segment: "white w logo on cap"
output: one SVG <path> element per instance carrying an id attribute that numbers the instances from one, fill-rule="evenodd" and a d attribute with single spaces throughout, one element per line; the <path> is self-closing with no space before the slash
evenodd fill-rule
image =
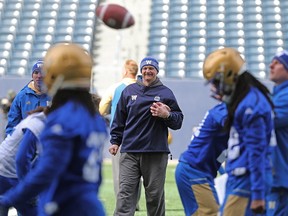
<path id="1" fill-rule="evenodd" d="M 150 60 L 146 60 L 146 64 L 151 64 L 153 62 Z"/>

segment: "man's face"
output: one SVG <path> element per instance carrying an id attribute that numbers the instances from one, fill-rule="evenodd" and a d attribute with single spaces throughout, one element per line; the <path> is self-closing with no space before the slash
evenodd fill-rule
<path id="1" fill-rule="evenodd" d="M 148 65 L 146 67 L 145 65 L 142 69 L 142 72 L 141 70 L 143 80 L 150 83 L 155 80 L 157 75 L 157 71 L 155 67 Z"/>
<path id="2" fill-rule="evenodd" d="M 274 83 L 278 85 L 287 80 L 288 80 L 288 72 L 285 68 L 283 64 L 276 59 L 273 59 L 270 65 L 269 64 L 270 70 L 269 79 L 274 82 Z"/>
<path id="3" fill-rule="evenodd" d="M 35 88 L 39 91 L 41 91 L 41 87 L 43 79 L 43 78 L 42 74 L 40 70 L 35 70 L 32 75 L 32 80 L 33 78 Z"/>

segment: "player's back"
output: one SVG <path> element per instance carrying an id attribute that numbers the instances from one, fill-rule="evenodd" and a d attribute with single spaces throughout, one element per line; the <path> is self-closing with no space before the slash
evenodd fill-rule
<path id="1" fill-rule="evenodd" d="M 98 188 L 101 182 L 102 150 L 107 136 L 105 120 L 99 115 L 92 116 L 85 107 L 78 103 L 74 102 L 67 102 L 66 104 L 48 115 L 46 128 L 44 130 L 41 137 L 41 142 L 43 145 L 43 151 L 47 150 L 52 152 L 56 151 L 58 152 L 53 161 L 54 165 L 52 165 L 60 168 L 59 175 L 54 180 L 51 187 L 46 191 L 46 195 L 55 201 L 62 203 L 67 198 L 85 191 L 94 190 L 98 191 Z"/>

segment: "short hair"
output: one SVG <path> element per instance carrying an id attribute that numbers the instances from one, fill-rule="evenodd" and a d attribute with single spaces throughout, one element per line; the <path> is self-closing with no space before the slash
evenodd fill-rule
<path id="1" fill-rule="evenodd" d="M 132 74 L 136 76 L 136 75 L 138 71 L 138 65 L 136 61 L 130 59 L 125 61 L 125 65 L 124 66 L 126 71 L 130 74 Z"/>

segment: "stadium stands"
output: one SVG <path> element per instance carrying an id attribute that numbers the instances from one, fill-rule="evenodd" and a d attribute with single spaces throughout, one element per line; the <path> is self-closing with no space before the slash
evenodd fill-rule
<path id="1" fill-rule="evenodd" d="M 32 66 L 36 60 L 43 57 L 46 51 L 53 43 L 60 42 L 77 42 L 90 52 L 92 48 L 93 37 L 95 30 L 95 16 L 96 0 L 20 0 L 1 0 L 0 3 L 0 64 L 0 75 L 30 76 Z"/>
<path id="2" fill-rule="evenodd" d="M 220 0 L 216 1 L 198 0 L 153 0 L 153 6 L 151 9 L 150 32 L 148 51 L 148 55 L 154 56 L 160 60 L 160 75 L 168 77 L 189 78 L 198 78 L 202 77 L 202 67 L 205 56 L 213 50 L 223 46 L 230 46 L 238 49 L 246 58 L 248 67 L 255 76 L 261 78 L 267 78 L 268 68 L 272 58 L 278 50 L 284 49 L 288 49 L 288 19 L 287 15 L 288 7 L 288 1 L 265 1 L 257 0 L 253 1 L 235 0 Z"/>
<path id="3" fill-rule="evenodd" d="M 158 58 L 160 65 L 160 76 L 175 78 L 201 78 L 203 60 L 208 53 L 222 46 L 231 46 L 238 49 L 246 58 L 249 69 L 259 78 L 266 78 L 269 64 L 276 51 L 283 49 L 288 49 L 288 1 L 275 0 L 271 1 L 217 0 L 213 1 L 201 0 L 151 0 L 151 15 L 147 54 Z M 96 24 L 95 15 L 96 0 L 0 0 L 0 75 L 30 75 L 30 68 L 37 59 L 43 57 L 47 49 L 55 42 L 72 41 L 82 44 L 87 50 L 92 51 L 93 41 L 95 47 L 95 28 Z"/>

